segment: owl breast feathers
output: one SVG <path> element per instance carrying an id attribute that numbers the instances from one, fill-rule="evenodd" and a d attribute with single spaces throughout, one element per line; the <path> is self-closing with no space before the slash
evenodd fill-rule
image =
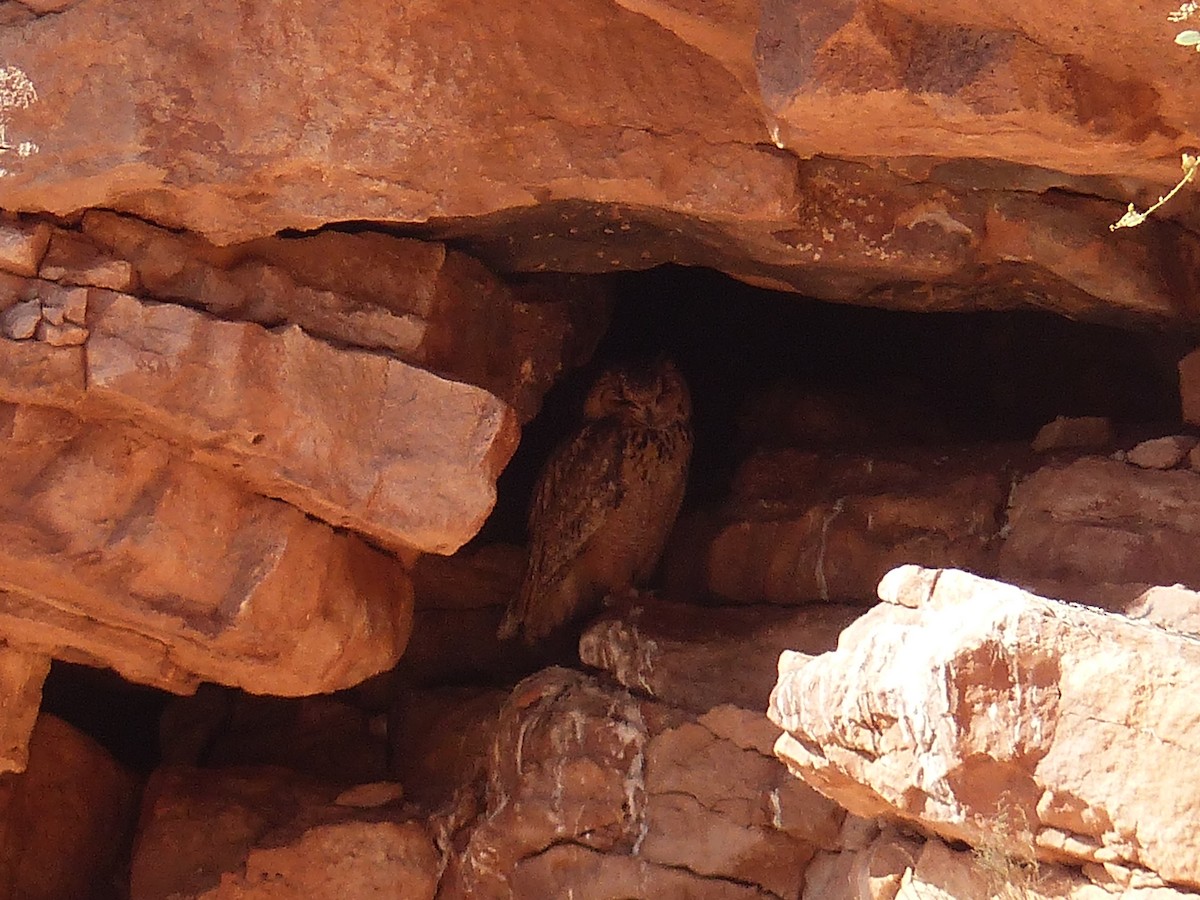
<path id="1" fill-rule="evenodd" d="M 570 620 L 595 611 L 604 595 L 639 584 L 653 574 L 683 499 L 693 442 L 690 424 L 691 402 L 686 384 L 674 363 L 663 361 L 648 367 L 624 367 L 607 370 L 593 385 L 584 404 L 584 425 L 556 450 L 539 476 L 529 517 L 530 556 L 520 591 L 508 608 L 498 634 L 502 639 L 520 634 L 531 644 L 559 629 Z"/>

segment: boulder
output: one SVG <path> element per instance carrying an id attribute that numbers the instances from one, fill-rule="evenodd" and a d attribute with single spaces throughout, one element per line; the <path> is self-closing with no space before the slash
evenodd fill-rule
<path id="1" fill-rule="evenodd" d="M 807 783 L 858 816 L 900 819 L 928 832 L 1009 858 L 1145 869 L 1180 887 L 1200 887 L 1199 795 L 1186 776 L 1198 726 L 1191 711 L 1200 647 L 1193 638 L 1121 616 L 1043 599 L 1012 586 L 957 571 L 904 566 L 888 574 L 878 589 L 882 602 L 843 632 L 837 651 L 816 656 L 784 653 L 769 715 L 786 733 L 776 742 L 776 753 Z"/>

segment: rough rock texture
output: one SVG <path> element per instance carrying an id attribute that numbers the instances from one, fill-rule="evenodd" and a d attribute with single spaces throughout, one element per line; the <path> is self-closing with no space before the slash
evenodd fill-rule
<path id="1" fill-rule="evenodd" d="M 0 246 L 0 395 L 5 436 L 0 455 L 11 468 L 6 526 L 22 542 L 0 611 L 20 647 L 115 668 L 135 680 L 185 692 L 204 678 L 261 692 L 300 694 L 348 686 L 393 664 L 407 641 L 412 602 L 406 573 L 417 551 L 452 552 L 475 534 L 495 503 L 495 481 L 517 445 L 519 420 L 533 416 L 553 379 L 591 354 L 607 317 L 601 289 L 551 277 L 506 286 L 470 257 L 443 247 L 381 234 L 326 233 L 304 238 L 270 237 L 225 249 L 109 212 L 90 212 L 75 229 L 29 220 L 5 220 Z M 331 527 L 350 529 L 401 555 L 402 563 Z M 30 509 L 43 509 L 42 518 L 26 524 Z"/>
<path id="2" fill-rule="evenodd" d="M 484 771 L 493 746 L 500 709 L 508 697 L 509 691 L 474 687 L 444 687 L 436 689 L 401 691 L 389 713 L 387 730 L 391 751 L 390 773 L 405 786 L 407 798 L 429 810 L 436 810 L 461 790 L 474 783 Z"/>
<path id="3" fill-rule="evenodd" d="M 1188 453 L 1200 443 L 1197 438 L 1185 435 L 1174 435 L 1144 441 L 1129 450 L 1125 457 L 1126 461 L 1141 468 L 1160 469 L 1170 469 L 1179 466 L 1187 457 Z"/>
<path id="4" fill-rule="evenodd" d="M 887 829 L 863 846 L 835 853 L 820 854 L 807 869 L 804 900 L 1009 900 L 1051 900 L 1090 900 L 1113 896 L 1134 900 L 1183 900 L 1196 894 L 1164 885 L 1152 873 L 1134 872 L 1115 866 L 1086 865 L 1080 870 L 1053 864 L 1013 860 L 994 854 L 967 850 L 953 851 L 938 839 L 919 840 Z"/>
<path id="5" fill-rule="evenodd" d="M 6 155 L 0 207 L 65 214 L 88 208 L 113 208 L 227 243 L 342 221 L 406 225 L 425 234 L 467 239 L 496 266 L 527 270 L 609 271 L 670 261 L 711 265 L 749 280 L 831 298 L 918 308 L 1043 306 L 1082 316 L 1126 315 L 1166 321 L 1193 320 L 1195 237 L 1168 227 L 1108 234 L 1128 199 L 1152 199 L 1178 178 L 1180 150 L 1195 148 L 1184 48 L 1171 45 L 1170 4 L 1045 10 L 1012 0 L 984 8 L 953 3 L 741 1 L 702 7 L 639 0 L 494 4 L 486 28 L 447 2 L 397 10 L 381 0 L 335 10 L 313 0 L 216 11 L 108 0 L 31 16 L 0 34 L 0 56 L 29 76 L 39 100 L 10 112 L 9 140 L 27 151 Z M 209 77 L 214 59 L 226 74 L 219 86 Z"/>
<path id="6" fill-rule="evenodd" d="M 101 746 L 69 725 L 49 714 L 40 716 L 30 738 L 28 767 L 22 774 L 0 776 L 0 895 L 25 900 L 74 900 L 114 896 L 130 831 L 136 817 L 137 783 Z"/>
<path id="7" fill-rule="evenodd" d="M 60 405 L 91 418 L 133 419 L 154 434 L 195 447 L 200 461 L 240 478 L 259 493 L 284 498 L 330 523 L 351 527 L 392 546 L 451 552 L 473 535 L 494 504 L 494 481 L 515 447 L 518 435 L 511 409 L 482 390 L 443 379 L 383 355 L 344 350 L 308 336 L 297 326 L 269 330 L 253 324 L 221 321 L 179 305 L 143 302 L 129 295 L 94 289 L 66 290 L 51 282 L 31 282 L 45 309 L 64 294 L 80 295 L 88 323 L 79 350 L 39 335 L 36 341 L 0 341 L 0 397 L 13 402 Z"/>
<path id="8" fill-rule="evenodd" d="M 581 673 L 551 668 L 518 684 L 500 713 L 480 817 L 453 843 L 462 850 L 451 856 L 440 897 L 536 897 L 560 895 L 565 885 L 588 897 L 799 897 L 801 869 L 818 847 L 833 847 L 842 816 L 834 806 L 776 768 L 770 759 L 771 728 L 758 714 L 723 706 L 697 718 L 609 687 Z"/>
<path id="9" fill-rule="evenodd" d="M 999 575 L 1006 580 L 1064 599 L 1109 604 L 1132 600 L 1150 585 L 1178 583 L 1200 589 L 1200 554 L 1196 553 L 1200 522 L 1200 474 L 1191 470 L 1171 471 L 1146 470 L 1114 460 L 1090 457 L 1071 462 L 1047 465 L 1023 480 L 1011 494 L 1008 515 L 1008 534 L 999 555 Z"/>
<path id="10" fill-rule="evenodd" d="M 1105 417 L 1070 417 L 1058 416 L 1039 430 L 1032 443 L 1032 449 L 1039 453 L 1070 449 L 1099 450 L 1113 440 L 1113 429 L 1111 421 Z"/>
<path id="11" fill-rule="evenodd" d="M 127 295 L 103 294 L 92 299 L 91 336 L 85 348 L 87 393 L 113 415 L 136 416 L 156 432 L 201 448 L 199 460 L 243 479 L 259 493 L 280 497 L 330 523 L 364 533 L 393 548 L 409 547 L 441 553 L 451 552 L 472 536 L 494 505 L 494 481 L 515 447 L 518 432 L 510 409 L 483 391 L 444 380 L 381 355 L 341 350 L 309 337 L 295 325 L 273 332 L 254 325 L 217 322 L 178 305 L 144 304 Z"/>
<path id="12" fill-rule="evenodd" d="M 308 334 L 345 346 L 386 352 L 410 363 L 486 389 L 515 408 L 523 421 L 532 417 L 556 376 L 588 358 L 606 323 L 606 300 L 597 283 L 550 276 L 506 285 L 473 258 L 438 244 L 374 233 L 327 232 L 300 238 L 269 237 L 220 249 L 198 237 L 177 234 L 129 217 L 93 210 L 82 219 L 82 234 L 54 233 L 88 247 L 133 271 L 129 287 L 100 284 L 90 272 L 41 273 L 44 279 L 131 291 L 136 283 L 144 296 L 200 307 L 221 318 L 255 322 L 269 327 L 283 321 L 301 326 Z M 53 262 L 53 244 L 44 266 Z"/>
<path id="13" fill-rule="evenodd" d="M 748 458 L 736 474 L 732 497 L 713 524 L 700 528 L 700 537 L 683 532 L 668 551 L 668 566 L 703 575 L 701 588 L 720 598 L 741 603 L 801 604 L 816 601 L 869 601 L 881 576 L 894 566 L 908 562 L 958 566 L 986 574 L 994 572 L 996 543 L 1013 460 L 1021 451 L 1002 448 L 984 451 L 977 448 L 965 452 L 917 451 L 866 456 L 821 454 L 793 449 L 760 452 Z M 670 557 L 679 555 L 683 562 L 673 563 Z"/>
<path id="14" fill-rule="evenodd" d="M 433 898 L 439 861 L 426 829 L 391 805 L 365 810 L 338 804 L 339 789 L 323 783 L 306 781 L 283 769 L 233 769 L 206 771 L 184 767 L 159 770 L 147 786 L 131 877 L 131 900 L 279 898 L 309 897 L 324 900 L 355 900 L 385 896 Z M 220 829 L 197 827 L 198 823 L 221 822 Z"/>
<path id="15" fill-rule="evenodd" d="M 187 693 L 200 678 L 240 685 L 257 692 L 302 694 L 348 686 L 393 664 L 403 649 L 411 623 L 411 588 L 401 564 L 356 538 L 311 519 L 289 505 L 254 494 L 185 459 L 171 445 L 126 427 L 86 425 L 63 411 L 0 405 L 0 462 L 6 474 L 0 499 L 0 548 L 7 589 L 0 594 L 0 620 L 10 643 L 52 656 L 110 666 L 132 680 Z"/>
<path id="16" fill-rule="evenodd" d="M 492 681 L 499 677 L 514 681 L 538 666 L 539 653 L 520 642 L 498 640 L 497 631 L 506 607 L 519 586 L 528 551 L 515 545 L 496 544 L 467 548 L 449 557 L 423 555 L 412 568 L 415 599 L 413 638 L 396 672 L 408 682 L 420 685 L 455 684 Z"/>
<path id="17" fill-rule="evenodd" d="M 47 656 L 25 652 L 0 644 L 0 774 L 24 771 L 28 760 L 28 744 L 37 719 L 42 695 L 42 686 L 51 662 Z"/>
<path id="18" fill-rule="evenodd" d="M 1183 421 L 1193 425 L 1200 425 L 1200 348 L 1183 357 L 1178 365 L 1180 390 Z"/>
<path id="19" fill-rule="evenodd" d="M 953 570 L 927 570 L 908 565 L 889 574 L 879 586 L 883 602 L 843 632 L 837 652 L 815 657 L 785 653 L 769 713 L 785 731 L 775 751 L 808 783 L 859 816 L 888 815 L 912 821 L 943 836 L 1012 857 L 1106 864 L 1152 870 L 1168 883 L 1200 887 L 1199 796 L 1193 782 L 1161 773 L 1187 773 L 1197 738 L 1192 699 L 1200 646 L 1193 638 L 1119 616 L 1045 600 L 1012 587 Z"/>
<path id="20" fill-rule="evenodd" d="M 862 613 L 864 609 L 833 604 L 789 610 L 772 607 L 713 608 L 651 599 L 603 616 L 586 630 L 580 640 L 579 652 L 582 663 L 607 672 L 629 690 L 644 693 L 662 702 L 699 714 L 726 703 L 750 710 L 764 709 L 777 676 L 775 661 L 785 648 L 816 654 L 834 648 L 839 632 Z"/>

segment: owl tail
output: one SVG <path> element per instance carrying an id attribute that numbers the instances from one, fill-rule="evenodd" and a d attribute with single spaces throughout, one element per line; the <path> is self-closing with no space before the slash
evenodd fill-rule
<path id="1" fill-rule="evenodd" d="M 517 594 L 510 601 L 497 631 L 497 638 L 502 641 L 514 639 L 522 631 L 530 606 L 534 580 L 527 569 Z"/>
<path id="2" fill-rule="evenodd" d="M 515 638 L 520 630 L 521 618 L 518 608 L 519 601 L 514 599 L 507 608 L 497 631 L 497 640 L 506 641 Z"/>

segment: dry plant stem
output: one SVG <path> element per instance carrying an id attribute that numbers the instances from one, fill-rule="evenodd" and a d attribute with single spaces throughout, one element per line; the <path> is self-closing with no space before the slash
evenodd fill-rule
<path id="1" fill-rule="evenodd" d="M 1185 174 L 1180 181 L 1165 195 L 1160 197 L 1157 202 L 1143 213 L 1136 211 L 1134 204 L 1130 204 L 1125 214 L 1115 223 L 1109 226 L 1111 232 L 1123 227 L 1134 227 L 1140 224 L 1160 207 L 1168 201 L 1186 184 L 1194 179 L 1197 169 L 1200 165 L 1200 158 L 1194 157 L 1188 154 L 1183 154 L 1182 165 Z"/>

